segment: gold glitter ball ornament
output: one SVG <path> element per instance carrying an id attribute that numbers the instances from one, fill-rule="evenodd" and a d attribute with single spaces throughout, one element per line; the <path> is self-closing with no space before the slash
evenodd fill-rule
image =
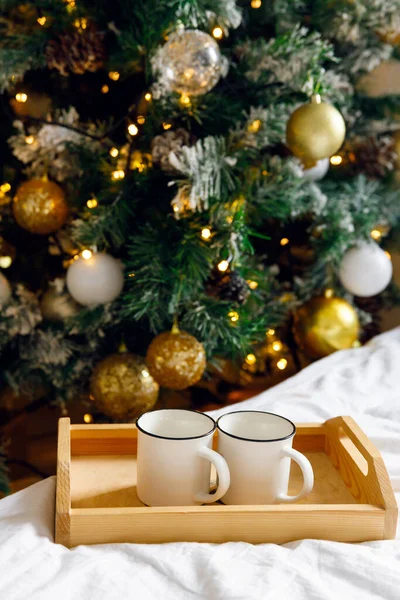
<path id="1" fill-rule="evenodd" d="M 358 338 L 360 329 L 358 317 L 356 311 L 348 302 L 341 298 L 321 296 L 314 298 L 299 308 L 294 317 L 294 333 L 296 341 L 305 354 L 312 358 L 321 358 L 339 350 L 351 348 Z"/>
<path id="2" fill-rule="evenodd" d="M 338 110 L 333 106 L 327 103 L 321 102 L 320 95 L 316 95 L 311 98 L 311 102 L 303 105 L 296 109 L 290 117 L 287 124 L 286 135 L 286 144 L 295 156 L 301 159 L 305 168 L 309 168 L 315 165 L 318 160 L 329 157 L 337 152 L 341 146 L 345 138 L 346 130 L 344 119 Z"/>
<path id="3" fill-rule="evenodd" d="M 164 387 L 179 390 L 184 389 L 198 382 L 201 378 L 204 372 L 206 364 L 206 357 L 204 347 L 195 337 L 184 331 L 174 331 L 161 333 L 153 339 L 147 351 L 146 360 L 150 373 L 159 384 Z"/>
<path id="4" fill-rule="evenodd" d="M 209 34 L 198 30 L 177 31 L 169 37 L 168 41 L 160 50 L 158 70 L 163 80 L 172 91 L 189 96 L 196 96 L 204 94 L 211 90 L 218 82 L 222 73 L 222 58 L 218 44 Z"/>
<path id="5" fill-rule="evenodd" d="M 61 228 L 66 221 L 68 214 L 68 208 L 63 190 L 56 183 L 43 179 L 34 179 L 22 183 L 18 188 L 13 203 L 13 212 L 18 225 L 32 233 L 46 235 L 54 232 Z"/>
<path id="6" fill-rule="evenodd" d="M 116 420 L 132 421 L 143 413 L 152 409 L 156 403 L 158 398 L 159 386 L 150 373 L 142 357 L 125 352 L 110 355 L 97 364 L 92 375 L 90 385 L 90 392 L 99 411 Z"/>

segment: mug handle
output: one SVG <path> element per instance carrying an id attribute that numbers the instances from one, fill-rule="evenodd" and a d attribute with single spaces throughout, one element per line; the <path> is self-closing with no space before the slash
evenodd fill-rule
<path id="1" fill-rule="evenodd" d="M 288 503 L 295 502 L 306 496 L 312 491 L 314 482 L 314 476 L 311 464 L 305 456 L 293 448 L 284 448 L 281 452 L 281 457 L 288 457 L 293 460 L 299 465 L 303 475 L 303 481 L 304 479 L 303 487 L 299 494 L 292 496 L 282 493 L 277 496 L 277 500 Z"/>
<path id="2" fill-rule="evenodd" d="M 204 492 L 199 492 L 195 494 L 194 499 L 196 502 L 207 503 L 211 503 L 215 502 L 225 495 L 228 490 L 230 483 L 230 474 L 228 466 L 224 458 L 215 451 L 207 447 L 203 447 L 198 450 L 198 456 L 210 461 L 215 466 L 218 477 L 218 486 L 216 491 L 212 494 Z"/>

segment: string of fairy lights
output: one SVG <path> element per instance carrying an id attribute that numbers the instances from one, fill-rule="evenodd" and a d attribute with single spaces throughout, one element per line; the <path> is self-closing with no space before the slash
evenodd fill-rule
<path id="1" fill-rule="evenodd" d="M 127 133 L 133 138 L 140 133 L 139 126 L 145 124 L 145 115 L 138 115 L 135 122 L 130 122 L 127 126 Z M 124 179 L 126 174 L 125 169 L 119 166 L 111 171 L 111 179 L 116 182 Z M 262 125 L 261 119 L 256 119 L 249 124 L 247 128 L 250 133 L 258 133 Z M 208 226 L 201 229 L 200 235 L 203 241 L 207 242 L 212 239 L 212 229 Z M 217 269 L 222 273 L 226 272 L 231 266 L 229 260 L 223 259 L 217 265 Z M 339 167 L 343 162 L 343 157 L 338 154 L 330 157 L 329 162 L 334 167 Z M 371 231 L 372 240 L 380 241 L 384 232 L 378 226 Z M 232 310 L 228 312 L 229 321 L 234 325 L 239 321 L 240 315 L 236 310 Z M 26 103 L 29 95 L 23 91 L 18 91 L 15 96 L 16 101 L 20 103 Z M 92 250 L 84 249 L 70 260 L 75 260 L 80 256 L 85 259 L 91 258 Z M 245 357 L 245 365 L 252 366 L 256 364 L 258 358 L 251 353 Z M 12 186 L 8 183 L 4 183 L 0 188 L 0 201 L 10 190 Z M 0 259 L 0 267 L 7 268 L 12 264 L 11 258 L 3 255 Z M 120 155 L 120 149 L 113 145 L 109 151 L 110 157 L 117 160 Z M 214 39 L 222 39 L 224 33 L 220 27 L 215 27 L 212 32 Z M 287 360 L 282 357 L 277 359 L 276 365 L 278 369 L 283 370 L 287 367 Z M 98 206 L 98 200 L 93 197 L 86 201 L 87 208 L 94 209 Z M 120 79 L 120 73 L 116 71 L 109 71 L 108 76 L 111 81 L 116 82 Z M 85 19 L 81 19 L 74 22 L 75 26 L 83 30 L 87 27 Z M 182 93 L 179 102 L 184 106 L 190 105 L 190 98 Z M 274 341 L 271 346 L 273 352 L 279 352 L 282 346 L 281 342 Z M 25 142 L 29 145 L 33 144 L 35 140 L 34 135 L 26 135 Z M 282 237 L 279 243 L 283 247 L 288 245 L 291 241 L 286 237 Z M 150 90 L 143 95 L 146 102 L 152 102 L 152 95 Z M 258 282 L 249 279 L 248 284 L 254 291 L 258 286 Z M 262 3 L 258 0 L 252 0 L 251 8 L 259 8 Z M 165 132 L 172 127 L 172 123 L 163 122 L 162 126 Z M 141 170 L 147 166 L 139 159 L 135 167 Z M 173 211 L 180 212 L 180 207 L 174 204 Z M 104 93 L 109 92 L 109 85 L 105 91 L 104 87 L 100 90 Z"/>

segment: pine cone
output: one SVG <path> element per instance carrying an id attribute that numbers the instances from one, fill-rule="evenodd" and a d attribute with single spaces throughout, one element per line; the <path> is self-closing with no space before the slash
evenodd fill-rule
<path id="1" fill-rule="evenodd" d="M 71 72 L 75 74 L 83 74 L 88 71 L 95 72 L 103 66 L 105 58 L 104 34 L 98 32 L 94 26 L 90 24 L 84 29 L 79 29 L 67 32 L 61 35 L 57 38 L 49 41 L 46 48 L 45 53 L 48 69 L 57 69 L 61 75 L 68 76 Z"/>
<path id="2" fill-rule="evenodd" d="M 395 148 L 395 142 L 393 138 L 389 136 L 383 136 L 379 137 L 373 136 L 365 138 L 356 138 L 350 141 L 345 150 L 348 159 L 351 172 L 355 175 L 361 173 L 365 173 L 372 178 L 381 178 L 387 175 L 388 172 L 394 169 L 397 161 L 397 154 Z"/>
<path id="3" fill-rule="evenodd" d="M 176 171 L 169 161 L 169 156 L 170 152 L 177 152 L 184 146 L 190 144 L 191 138 L 189 132 L 182 128 L 178 128 L 175 132 L 171 130 L 155 137 L 152 141 L 151 145 L 153 162 L 159 165 L 164 172 L 171 175 L 176 173 Z"/>
<path id="4" fill-rule="evenodd" d="M 218 270 L 211 278 L 207 287 L 207 291 L 209 295 L 216 296 L 220 299 L 235 302 L 242 304 L 246 301 L 249 294 L 249 287 L 246 281 L 235 271 L 229 271 L 225 273 L 220 273 Z"/>

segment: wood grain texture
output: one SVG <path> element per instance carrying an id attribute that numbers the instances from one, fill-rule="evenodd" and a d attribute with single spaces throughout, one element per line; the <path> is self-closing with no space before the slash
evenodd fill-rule
<path id="1" fill-rule="evenodd" d="M 293 441 L 293 447 L 300 452 L 325 452 L 325 441 L 326 431 L 324 423 L 298 423 L 296 426 L 296 434 Z"/>
<path id="2" fill-rule="evenodd" d="M 190 541 L 220 543 L 231 541 L 242 541 L 256 544 L 270 542 L 279 544 L 304 538 L 325 539 L 337 541 L 356 542 L 381 539 L 384 523 L 384 510 L 366 505 L 355 505 L 350 509 L 345 505 L 298 505 L 288 506 L 278 505 L 265 507 L 258 506 L 234 507 L 212 506 L 176 508 L 139 508 L 79 509 L 72 509 L 71 538 L 71 547 L 83 543 L 111 543 L 115 542 L 158 543 L 178 541 Z"/>
<path id="3" fill-rule="evenodd" d="M 137 482 L 136 455 L 91 455 L 89 456 L 73 456 L 71 463 L 71 508 L 92 508 L 144 506 L 138 498 L 136 488 Z M 313 468 L 315 479 L 315 484 L 311 493 L 299 502 L 302 504 L 356 504 L 356 501 L 344 483 L 339 473 L 324 452 L 308 452 L 304 454 L 309 458 Z M 288 493 L 293 496 L 301 490 L 303 483 L 303 477 L 298 464 L 292 460 Z"/>
<path id="4" fill-rule="evenodd" d="M 71 426 L 71 456 L 75 455 L 120 454 L 136 454 L 137 450 L 137 427 L 133 424 L 114 424 L 110 425 L 75 425 Z"/>
<path id="5" fill-rule="evenodd" d="M 396 532 L 398 510 L 396 501 L 387 471 L 380 453 L 351 417 L 337 417 L 326 422 L 327 437 L 326 442 L 326 452 L 334 465 L 339 471 L 344 481 L 358 502 L 365 503 L 383 508 L 385 512 L 385 519 L 382 539 L 394 539 Z M 349 452 L 349 448 L 343 439 L 344 435 L 349 438 L 368 466 L 367 473 L 363 472 L 362 463 L 355 454 Z"/>
<path id="6" fill-rule="evenodd" d="M 75 438 L 78 437 L 82 437 L 86 438 L 97 437 L 104 435 L 113 435 L 118 436 L 123 435 L 124 431 L 137 431 L 136 425 L 133 423 L 120 424 L 115 424 L 74 424 L 70 425 L 71 437 Z"/>
<path id="7" fill-rule="evenodd" d="M 70 443 L 70 418 L 60 418 L 58 428 L 57 468 L 56 493 L 55 537 L 55 542 L 70 547 L 71 507 L 71 491 L 70 466 L 71 462 Z"/>

